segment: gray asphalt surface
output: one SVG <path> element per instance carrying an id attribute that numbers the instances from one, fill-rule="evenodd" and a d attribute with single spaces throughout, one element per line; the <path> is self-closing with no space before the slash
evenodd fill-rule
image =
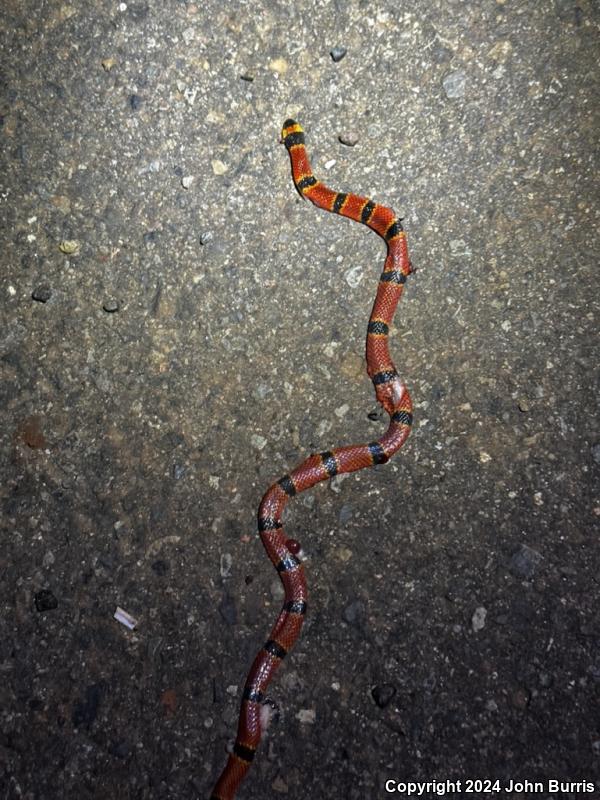
<path id="1" fill-rule="evenodd" d="M 576 798 L 597 796 L 600 774 L 598 310 L 598 5 L 591 2 L 217 2 L 3 1 L 1 19 L 0 273 L 1 277 L 0 799 L 205 798 L 232 744 L 245 674 L 281 607 L 281 587 L 255 533 L 255 512 L 266 488 L 311 452 L 376 438 L 383 430 L 363 361 L 366 326 L 385 250 L 367 228 L 315 209 L 295 192 L 279 130 L 289 115 L 303 123 L 316 175 L 336 189 L 370 195 L 402 215 L 416 272 L 408 281 L 390 341 L 394 359 L 415 400 L 414 433 L 391 463 L 316 487 L 289 505 L 285 528 L 304 545 L 311 603 L 302 637 L 269 691 L 278 710 L 239 798 L 407 798 L 402 781 L 431 782 L 423 797 Z M 469 779 L 499 780 L 498 790 L 468 792 Z M 112 617 L 118 605 L 138 620 L 133 632 Z"/>

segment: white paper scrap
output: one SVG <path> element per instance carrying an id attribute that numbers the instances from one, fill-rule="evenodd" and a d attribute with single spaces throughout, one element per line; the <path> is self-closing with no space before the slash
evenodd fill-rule
<path id="1" fill-rule="evenodd" d="M 120 607 L 117 607 L 114 614 L 114 618 L 121 623 L 131 630 L 133 630 L 137 625 L 137 620 Z"/>

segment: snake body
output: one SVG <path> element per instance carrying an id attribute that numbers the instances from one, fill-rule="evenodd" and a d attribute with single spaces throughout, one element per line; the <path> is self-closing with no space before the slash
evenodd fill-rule
<path id="1" fill-rule="evenodd" d="M 352 472 L 377 464 L 385 463 L 402 445 L 408 436 L 412 422 L 412 406 L 409 393 L 399 377 L 388 350 L 389 328 L 407 277 L 411 272 L 405 233 L 400 220 L 392 210 L 367 198 L 353 194 L 333 191 L 314 177 L 306 151 L 304 132 L 297 122 L 289 118 L 283 125 L 282 140 L 290 154 L 293 180 L 298 192 L 318 207 L 365 224 L 383 238 L 387 246 L 387 255 L 367 329 L 366 353 L 367 371 L 374 385 L 377 400 L 390 416 L 389 427 L 381 438 L 366 444 L 344 446 L 310 456 L 302 463 L 271 486 L 262 499 L 258 513 L 258 530 L 265 549 L 283 584 L 285 595 L 283 607 L 266 643 L 255 657 L 243 691 L 237 735 L 233 750 L 211 796 L 211 800 L 232 800 L 251 765 L 262 734 L 261 710 L 267 687 L 280 664 L 299 636 L 306 611 L 307 590 L 302 561 L 298 558 L 299 544 L 285 536 L 282 524 L 282 515 L 288 499 L 335 475 Z"/>

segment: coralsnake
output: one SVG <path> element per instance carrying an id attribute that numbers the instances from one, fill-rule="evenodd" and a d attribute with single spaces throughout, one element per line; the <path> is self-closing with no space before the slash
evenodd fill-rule
<path id="1" fill-rule="evenodd" d="M 392 210 L 365 197 L 332 190 L 314 177 L 307 155 L 303 128 L 291 118 L 283 124 L 282 139 L 290 155 L 293 180 L 298 192 L 318 207 L 365 224 L 383 238 L 387 245 L 387 255 L 367 329 L 366 352 L 367 371 L 374 385 L 377 400 L 390 417 L 389 427 L 381 438 L 366 444 L 344 446 L 312 455 L 270 487 L 262 499 L 258 513 L 258 531 L 267 553 L 282 581 L 285 594 L 283 607 L 267 641 L 255 658 L 244 686 L 236 740 L 225 767 L 212 792 L 211 800 L 232 800 L 251 765 L 262 734 L 261 710 L 267 687 L 276 670 L 299 636 L 307 606 L 307 589 L 298 541 L 286 538 L 281 519 L 288 499 L 329 478 L 387 462 L 407 439 L 412 423 L 412 405 L 409 392 L 399 377 L 388 350 L 389 329 L 407 277 L 412 271 L 407 248 L 406 235 L 399 219 Z"/>

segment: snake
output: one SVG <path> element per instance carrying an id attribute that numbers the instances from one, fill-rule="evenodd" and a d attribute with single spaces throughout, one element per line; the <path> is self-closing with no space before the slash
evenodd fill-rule
<path id="1" fill-rule="evenodd" d="M 247 677 L 243 691 L 236 739 L 225 766 L 210 796 L 210 800 L 232 800 L 250 768 L 266 725 L 265 705 L 267 688 L 276 671 L 297 640 L 307 611 L 307 588 L 299 541 L 286 537 L 281 518 L 288 500 L 322 481 L 386 462 L 399 450 L 409 435 L 413 421 L 411 397 L 390 357 L 388 343 L 391 323 L 408 275 L 413 271 L 408 253 L 406 235 L 399 218 L 392 209 L 359 195 L 331 190 L 314 176 L 307 153 L 303 128 L 294 119 L 286 119 L 280 136 L 290 156 L 293 181 L 299 194 L 321 209 L 344 216 L 367 226 L 385 240 L 387 253 L 367 328 L 366 349 L 367 372 L 374 386 L 377 401 L 389 416 L 389 426 L 381 438 L 368 443 L 343 446 L 308 456 L 301 464 L 271 485 L 263 497 L 258 510 L 258 531 L 264 547 L 282 582 L 284 591 L 283 606 L 268 639 L 256 656 Z"/>

